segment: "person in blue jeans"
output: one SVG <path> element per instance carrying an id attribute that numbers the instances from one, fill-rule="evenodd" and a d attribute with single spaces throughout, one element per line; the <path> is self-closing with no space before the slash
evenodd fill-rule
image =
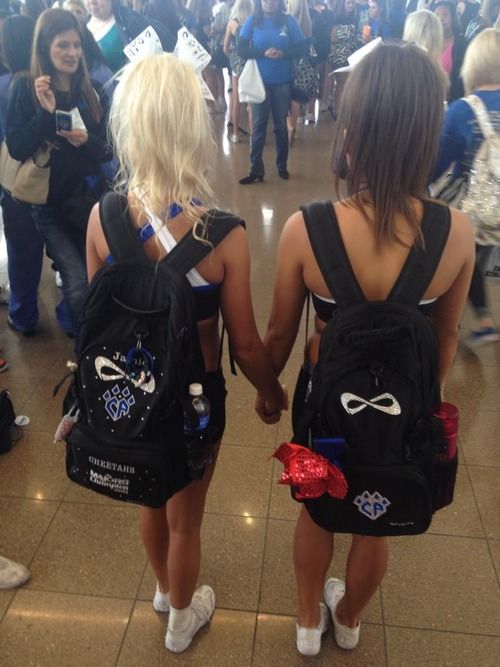
<path id="1" fill-rule="evenodd" d="M 276 145 L 276 163 L 279 175 L 284 181 L 290 177 L 287 169 L 288 149 L 288 134 L 286 120 L 291 105 L 291 90 L 293 77 L 292 60 L 299 58 L 306 54 L 308 43 L 294 18 L 286 15 L 283 0 L 256 0 L 254 14 L 245 22 L 240 31 L 238 46 L 238 53 L 244 59 L 255 58 L 266 90 L 265 100 L 261 103 L 251 105 L 253 126 L 250 157 L 251 163 L 249 175 L 241 179 L 238 183 L 245 185 L 263 181 L 265 171 L 263 156 L 269 114 L 272 113 Z"/>
<path id="2" fill-rule="evenodd" d="M 90 210 L 95 200 L 90 194 L 87 179 L 100 173 L 100 163 L 109 161 L 112 155 L 106 136 L 106 123 L 108 99 L 98 85 L 90 82 L 82 49 L 82 32 L 77 19 L 69 12 L 59 9 L 49 9 L 42 14 L 36 24 L 30 75 L 20 75 L 14 79 L 10 90 L 6 122 L 6 141 L 11 157 L 22 162 L 31 158 L 42 147 L 51 145 L 49 186 L 46 205 L 32 205 L 31 212 L 36 228 L 46 244 L 48 254 L 58 267 L 63 281 L 63 297 L 68 309 L 69 321 L 68 333 L 74 333 L 87 288 L 86 257 L 86 229 Z M 57 130 L 55 109 L 68 112 L 77 108 L 86 129 L 74 128 L 70 131 Z M 61 323 L 61 305 L 57 316 Z"/>

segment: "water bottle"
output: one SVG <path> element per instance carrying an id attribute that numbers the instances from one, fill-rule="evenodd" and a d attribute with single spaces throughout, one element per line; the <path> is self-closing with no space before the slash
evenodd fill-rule
<path id="1" fill-rule="evenodd" d="M 203 394 L 203 388 L 201 384 L 197 383 L 189 384 L 189 395 L 190 399 L 187 408 L 184 412 L 184 435 L 187 454 L 187 463 L 189 471 L 195 478 L 199 478 L 204 468 L 212 462 L 213 456 L 213 446 L 208 428 L 210 420 L 210 404 L 207 398 Z"/>

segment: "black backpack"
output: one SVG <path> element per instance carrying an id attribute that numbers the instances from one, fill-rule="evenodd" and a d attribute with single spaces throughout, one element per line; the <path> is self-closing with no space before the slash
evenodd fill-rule
<path id="1" fill-rule="evenodd" d="M 426 201 L 422 226 L 425 250 L 415 244 L 398 279 L 386 300 L 382 302 L 366 301 L 348 259 L 331 202 L 317 202 L 302 208 L 307 231 L 319 268 L 338 306 L 321 336 L 319 360 L 313 371 L 305 404 L 294 406 L 294 442 L 306 445 L 324 456 L 329 446 L 336 448 L 332 458 L 343 471 L 348 484 L 348 494 L 342 501 L 324 493 L 320 498 L 305 500 L 306 506 L 313 520 L 326 530 L 378 536 L 417 534 L 426 531 L 438 504 L 445 504 L 436 495 L 437 474 L 436 463 L 445 447 L 441 423 L 431 414 L 440 401 L 438 370 L 438 340 L 432 324 L 417 307 L 435 272 L 448 236 L 450 225 L 449 209 Z M 456 460 L 451 464 L 456 475 Z"/>
<path id="2" fill-rule="evenodd" d="M 77 367 L 74 380 L 65 399 L 65 412 L 73 416 L 79 411 L 77 421 L 67 437 L 66 474 L 76 483 L 112 498 L 160 508 L 167 499 L 190 482 L 183 439 L 183 403 L 188 399 L 188 385 L 193 382 L 204 382 L 204 363 L 199 342 L 193 291 L 185 274 L 200 262 L 242 220 L 222 211 L 212 210 L 203 216 L 207 224 L 206 243 L 199 242 L 189 232 L 160 263 L 147 258 L 128 213 L 127 198 L 109 192 L 100 201 L 100 220 L 114 261 L 99 270 L 92 281 L 82 310 L 77 337 Z"/>

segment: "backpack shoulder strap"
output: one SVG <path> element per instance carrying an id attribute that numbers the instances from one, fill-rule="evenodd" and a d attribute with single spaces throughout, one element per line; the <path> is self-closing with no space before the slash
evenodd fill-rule
<path id="1" fill-rule="evenodd" d="M 481 98 L 476 95 L 470 95 L 462 99 L 470 106 L 479 125 L 481 132 L 486 140 L 496 136 L 496 134 L 494 130 L 486 107 Z"/>
<path id="2" fill-rule="evenodd" d="M 99 205 L 99 212 L 102 228 L 111 254 L 116 263 L 129 259 L 143 259 L 146 257 L 140 241 L 137 237 L 136 232 L 129 213 L 128 201 L 126 197 L 114 192 L 107 192 L 101 197 Z"/>
<path id="3" fill-rule="evenodd" d="M 448 238 L 451 222 L 450 210 L 447 206 L 429 201 L 423 201 L 424 211 L 421 225 L 424 242 L 424 246 L 414 243 L 402 270 L 387 299 L 388 301 L 415 306 L 419 304 L 435 273 Z"/>
<path id="4" fill-rule="evenodd" d="M 303 215 L 310 242 L 317 262 L 324 279 L 332 295 L 340 308 L 366 301 L 363 293 L 355 276 L 342 239 L 334 207 L 331 201 L 318 201 L 300 207 Z"/>
<path id="5" fill-rule="evenodd" d="M 240 225 L 245 227 L 244 221 L 238 217 L 226 212 L 216 209 L 212 209 L 203 214 L 203 219 L 206 224 L 204 228 L 200 225 L 199 227 L 200 235 L 209 243 L 204 243 L 193 237 L 192 233 L 187 233 L 173 249 L 168 254 L 164 261 L 180 274 L 185 275 L 216 247 L 234 228 Z"/>

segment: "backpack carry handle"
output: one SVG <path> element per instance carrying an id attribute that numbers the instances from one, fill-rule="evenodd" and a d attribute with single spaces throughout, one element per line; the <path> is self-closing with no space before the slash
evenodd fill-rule
<path id="1" fill-rule="evenodd" d="M 112 293 L 111 297 L 114 302 L 121 307 L 126 310 L 134 314 L 141 315 L 159 315 L 164 314 L 168 312 L 168 308 L 155 309 L 151 310 L 145 309 L 140 309 L 130 306 L 119 299 Z"/>

